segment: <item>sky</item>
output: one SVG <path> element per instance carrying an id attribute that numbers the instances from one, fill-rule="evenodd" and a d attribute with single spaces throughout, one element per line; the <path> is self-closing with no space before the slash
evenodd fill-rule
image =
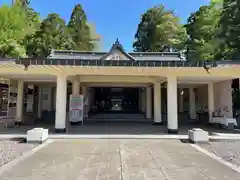
<path id="1" fill-rule="evenodd" d="M 32 1 L 31 5 L 36 11 L 40 13 L 41 18 L 47 17 L 47 14 L 54 12 L 60 14 L 61 17 L 67 21 L 68 21 L 74 5 L 79 4 L 83 6 L 89 22 L 95 25 L 97 34 L 101 36 L 102 41 L 101 46 L 101 51 L 108 51 L 111 46 L 116 40 L 118 38 L 120 42 L 123 46 L 126 51 L 132 51 L 132 45 L 134 41 L 134 36 L 136 32 L 142 14 L 148 9 L 154 6 L 159 4 L 163 4 L 166 9 L 173 10 L 176 15 L 180 17 L 182 23 L 185 23 L 189 15 L 193 12 L 197 10 L 202 5 L 209 3 L 209 0 L 30 0 Z M 0 0 L 0 5 L 4 3 L 10 4 L 12 0 Z"/>

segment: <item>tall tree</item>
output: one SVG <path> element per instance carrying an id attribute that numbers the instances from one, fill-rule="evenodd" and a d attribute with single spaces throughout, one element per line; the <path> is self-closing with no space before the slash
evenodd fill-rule
<path id="1" fill-rule="evenodd" d="M 154 52 L 170 50 L 176 51 L 184 49 L 184 44 L 186 40 L 186 33 L 185 28 L 181 25 L 178 17 L 174 15 L 173 11 L 166 11 L 163 5 L 159 5 L 152 8 L 148 10 L 142 15 L 141 22 L 139 23 L 137 31 L 135 35 L 135 41 L 133 45 L 135 51 L 143 51 L 141 52 L 152 51 Z"/>
<path id="2" fill-rule="evenodd" d="M 90 36 L 92 41 L 93 47 L 94 45 L 94 50 L 97 51 L 101 51 L 102 43 L 102 39 L 100 35 L 98 34 L 97 34 L 95 26 L 93 23 L 89 23 L 89 22 L 87 23 L 90 29 Z"/>
<path id="3" fill-rule="evenodd" d="M 38 58 L 42 58 L 46 57 L 50 54 L 52 49 L 69 49 L 69 44 L 71 43 L 71 39 L 69 35 L 68 30 L 65 24 L 65 21 L 59 17 L 59 15 L 55 13 L 51 14 L 49 14 L 46 19 L 45 19 L 41 22 L 40 29 L 33 34 L 34 35 L 27 36 L 26 41 L 26 45 L 27 55 L 30 57 Z"/>
<path id="4" fill-rule="evenodd" d="M 5 57 L 20 57 L 25 56 L 25 50 L 23 45 L 22 44 L 23 40 L 25 36 L 28 32 L 27 30 L 26 23 L 27 16 L 25 12 L 17 5 L 14 5 L 11 7 L 4 5 L 0 7 L 0 56 Z"/>
<path id="5" fill-rule="evenodd" d="M 224 0 L 223 5 L 223 11 L 221 16 L 220 23 L 221 30 L 220 37 L 222 40 L 221 47 L 222 57 L 226 59 L 239 59 L 240 57 L 240 40 L 239 42 L 240 36 L 240 1 L 238 0 Z"/>
<path id="6" fill-rule="evenodd" d="M 192 61 L 213 60 L 215 59 L 219 48 L 219 44 L 220 42 L 217 37 L 217 36 L 219 32 L 219 24 L 220 16 L 222 8 L 221 9 L 222 2 L 220 1 L 212 1 L 209 5 L 203 6 L 200 7 L 199 10 L 191 14 L 186 25 L 185 26 L 187 30 L 188 38 L 189 36 L 187 43 L 187 55 L 188 59 Z"/>
<path id="7" fill-rule="evenodd" d="M 68 27 L 71 33 L 73 43 L 72 45 L 72 49 L 79 50 L 83 50 L 90 51 L 94 49 L 94 45 L 92 42 L 91 34 L 90 33 L 90 29 L 87 23 L 87 17 L 81 5 L 79 4 L 75 6 L 72 12 L 70 20 L 68 24 Z"/>

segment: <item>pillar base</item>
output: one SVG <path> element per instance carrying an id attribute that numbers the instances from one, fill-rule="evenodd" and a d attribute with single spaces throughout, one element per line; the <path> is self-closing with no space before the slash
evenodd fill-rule
<path id="1" fill-rule="evenodd" d="M 168 134 L 178 134 L 178 129 L 168 129 Z"/>
<path id="2" fill-rule="evenodd" d="M 15 125 L 18 126 L 22 125 L 22 122 L 15 122 Z"/>
<path id="3" fill-rule="evenodd" d="M 155 122 L 151 123 L 154 125 L 163 125 L 163 122 Z"/>
<path id="4" fill-rule="evenodd" d="M 58 133 L 65 133 L 66 132 L 66 128 L 62 129 L 55 128 L 55 132 Z"/>
<path id="5" fill-rule="evenodd" d="M 76 122 L 70 122 L 70 125 L 81 125 L 83 123 L 80 121 Z"/>

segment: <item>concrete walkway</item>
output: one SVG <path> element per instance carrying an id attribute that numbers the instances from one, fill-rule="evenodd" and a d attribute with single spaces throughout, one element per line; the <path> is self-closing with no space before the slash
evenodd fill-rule
<path id="1" fill-rule="evenodd" d="M 123 140 L 91 139 L 81 140 L 56 140 L 26 159 L 18 163 L 0 175 L 0 180 L 40 180 L 44 179 L 59 180 L 186 180 L 190 179 L 199 180 L 211 179 L 224 180 L 240 180 L 240 174 L 212 159 L 188 145 L 177 140 L 135 140 L 125 139 Z"/>

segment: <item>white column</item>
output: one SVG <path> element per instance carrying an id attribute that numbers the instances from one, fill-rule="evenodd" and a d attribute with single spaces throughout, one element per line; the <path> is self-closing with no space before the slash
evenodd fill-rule
<path id="1" fill-rule="evenodd" d="M 85 119 L 88 118 L 89 105 L 88 92 L 88 87 L 87 86 L 83 86 L 82 89 L 82 94 L 84 98 L 84 117 Z"/>
<path id="2" fill-rule="evenodd" d="M 79 94 L 80 85 L 80 81 L 76 78 L 74 78 L 72 85 L 72 95 L 74 96 L 78 96 Z"/>
<path id="3" fill-rule="evenodd" d="M 42 97 L 43 99 L 42 94 L 42 89 L 39 85 L 38 88 L 38 118 L 41 119 L 42 111 Z"/>
<path id="4" fill-rule="evenodd" d="M 178 118 L 177 95 L 177 78 L 175 77 L 168 77 L 167 88 L 167 102 L 168 120 L 168 133 L 174 133 L 174 134 L 178 133 Z"/>
<path id="5" fill-rule="evenodd" d="M 146 88 L 144 88 L 144 90 L 141 94 L 142 98 L 141 99 L 142 109 L 141 109 L 144 114 L 146 111 Z"/>
<path id="6" fill-rule="evenodd" d="M 147 87 L 146 90 L 146 117 L 147 119 L 151 119 L 152 117 L 152 102 L 151 91 L 151 87 Z"/>
<path id="7" fill-rule="evenodd" d="M 184 94 L 183 95 L 184 91 L 184 88 L 180 88 L 179 91 L 180 91 L 179 94 L 179 102 L 180 100 L 179 105 L 179 112 L 183 112 L 184 110 L 183 104 Z"/>
<path id="8" fill-rule="evenodd" d="M 208 106 L 209 120 L 210 122 L 212 119 L 212 115 L 214 111 L 214 84 L 215 83 L 212 82 L 208 83 Z"/>
<path id="9" fill-rule="evenodd" d="M 49 87 L 49 95 L 48 99 L 49 103 L 49 111 L 52 111 L 53 109 L 53 104 L 52 99 L 53 101 L 52 96 L 53 94 L 52 87 Z"/>
<path id="10" fill-rule="evenodd" d="M 62 75 L 58 75 L 60 76 L 57 76 L 57 81 L 56 104 L 56 112 L 55 127 L 55 131 L 58 132 L 66 132 L 66 111 L 67 87 L 67 77 Z"/>
<path id="11" fill-rule="evenodd" d="M 142 110 L 142 89 L 140 86 L 138 93 L 139 91 L 138 96 L 138 107 L 141 112 Z"/>
<path id="12" fill-rule="evenodd" d="M 21 123 L 23 119 L 22 120 L 23 116 L 23 106 L 24 90 L 24 82 L 23 80 L 19 80 L 18 83 L 17 98 L 17 103 L 16 107 L 17 105 L 16 116 L 16 122 Z"/>
<path id="13" fill-rule="evenodd" d="M 196 102 L 194 88 L 190 87 L 189 90 L 189 113 L 190 119 L 194 119 L 193 120 L 197 118 L 196 115 Z"/>
<path id="14" fill-rule="evenodd" d="M 161 83 L 155 83 L 154 86 L 154 123 L 161 123 L 162 121 L 161 112 L 162 114 L 161 105 Z"/>

